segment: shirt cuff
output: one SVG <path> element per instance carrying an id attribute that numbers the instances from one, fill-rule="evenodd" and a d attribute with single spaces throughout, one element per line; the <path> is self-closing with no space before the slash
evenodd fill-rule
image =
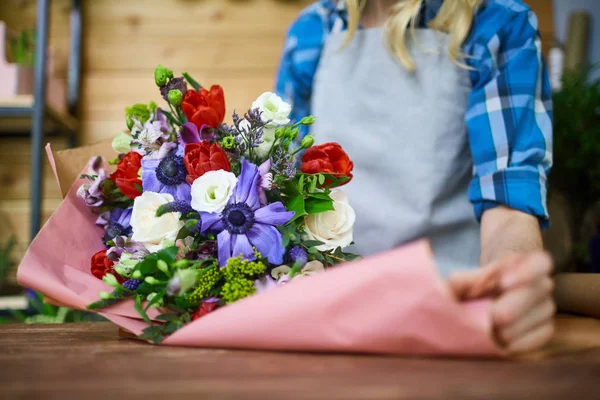
<path id="1" fill-rule="evenodd" d="M 538 217 L 541 229 L 547 229 L 550 225 L 546 202 L 547 192 L 547 179 L 531 169 L 522 169 L 509 169 L 498 171 L 492 174 L 474 178 L 471 182 L 468 192 L 469 200 L 472 202 L 477 220 L 480 221 L 482 216 L 485 211 L 501 205 Z"/>

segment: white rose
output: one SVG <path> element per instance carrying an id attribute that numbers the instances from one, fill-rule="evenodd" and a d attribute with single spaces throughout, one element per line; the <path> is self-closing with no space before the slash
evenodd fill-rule
<path id="1" fill-rule="evenodd" d="M 132 240 L 143 244 L 151 252 L 156 252 L 171 243 L 174 244 L 179 230 L 184 226 L 183 222 L 179 220 L 180 216 L 180 212 L 166 213 L 160 217 L 156 217 L 157 209 L 163 204 L 174 201 L 173 195 L 153 192 L 148 191 L 135 198 L 133 208 L 131 219 L 131 224 L 133 232 Z"/>
<path id="2" fill-rule="evenodd" d="M 217 213 L 222 212 L 229 200 L 237 183 L 238 179 L 233 173 L 221 170 L 210 171 L 201 176 L 194 181 L 191 188 L 191 207 L 198 212 L 204 212 Z"/>
<path id="3" fill-rule="evenodd" d="M 290 123 L 289 115 L 291 111 L 291 105 L 285 102 L 276 94 L 269 92 L 265 92 L 256 99 L 252 104 L 252 109 L 258 108 L 262 113 L 262 117 L 263 121 L 270 121 L 269 126 L 284 125 Z"/>
<path id="4" fill-rule="evenodd" d="M 353 226 L 355 222 L 355 213 L 352 207 L 348 203 L 348 199 L 344 192 L 340 190 L 331 192 L 331 196 L 334 201 L 333 206 L 335 210 L 317 214 L 310 215 L 305 218 L 305 233 L 309 240 L 315 240 L 325 243 L 317 248 L 320 251 L 326 251 L 336 249 L 338 246 L 343 248 L 350 245 L 353 240 Z"/>

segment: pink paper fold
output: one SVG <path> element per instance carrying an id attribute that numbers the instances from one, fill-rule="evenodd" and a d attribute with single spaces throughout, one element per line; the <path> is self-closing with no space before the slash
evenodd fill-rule
<path id="1" fill-rule="evenodd" d="M 189 324 L 162 342 L 167 345 L 274 350 L 369 353 L 441 356 L 502 356 L 502 352 L 492 341 L 488 301 L 460 303 L 455 300 L 446 284 L 437 273 L 430 248 L 426 241 L 420 241 L 361 261 L 337 267 L 315 276 L 303 278 L 220 309 Z M 89 272 L 91 256 L 102 248 L 101 231 L 95 224 L 95 217 L 76 195 L 77 188 L 85 181 L 76 180 L 63 201 L 32 243 L 18 269 L 18 279 L 20 283 L 70 307 L 83 309 L 88 304 L 97 300 L 99 291 L 111 291 L 109 287 Z M 130 301 L 105 309 L 101 314 L 128 331 L 139 335 L 146 326 L 139 318 Z"/>

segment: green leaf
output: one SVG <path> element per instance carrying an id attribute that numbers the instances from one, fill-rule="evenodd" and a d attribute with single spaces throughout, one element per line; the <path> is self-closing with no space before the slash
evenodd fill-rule
<path id="1" fill-rule="evenodd" d="M 182 314 L 187 310 L 196 306 L 197 306 L 197 303 L 195 303 L 188 301 L 185 297 L 179 296 L 174 298 L 176 306 L 180 311 L 175 310 L 178 314 Z"/>
<path id="2" fill-rule="evenodd" d="M 178 321 L 173 321 L 171 322 L 170 322 L 164 326 L 163 331 L 165 334 L 169 335 L 176 331 L 182 327 L 183 327 L 183 324 Z"/>
<path id="3" fill-rule="evenodd" d="M 318 252 L 317 248 L 315 247 L 312 247 L 308 248 L 307 252 L 310 254 L 317 254 Z"/>
<path id="4" fill-rule="evenodd" d="M 134 307 L 135 309 L 144 321 L 149 324 L 153 324 L 152 323 L 142 305 L 142 295 L 137 295 L 135 296 Z"/>
<path id="5" fill-rule="evenodd" d="M 311 193 L 315 192 L 318 180 L 318 177 L 315 175 L 313 175 L 309 188 L 309 192 L 311 192 Z"/>
<path id="6" fill-rule="evenodd" d="M 318 181 L 319 185 L 323 185 L 325 182 L 325 176 L 323 174 L 319 174 L 318 177 Z"/>
<path id="7" fill-rule="evenodd" d="M 300 180 L 299 178 L 298 188 L 299 192 L 303 192 L 305 179 L 305 175 L 301 175 Z"/>
<path id="8" fill-rule="evenodd" d="M 162 113 L 166 116 L 168 120 L 172 125 L 176 125 L 178 123 L 175 120 L 175 119 L 171 113 L 167 111 L 163 110 L 162 109 Z"/>
<path id="9" fill-rule="evenodd" d="M 314 240 L 308 240 L 303 242 L 303 245 L 307 247 L 315 247 L 323 245 L 324 243 L 320 241 Z"/>
<path id="10" fill-rule="evenodd" d="M 184 226 L 180 229 L 176 238 L 176 240 L 180 239 L 184 239 L 189 236 L 193 236 L 193 232 L 192 232 Z"/>
<path id="11" fill-rule="evenodd" d="M 289 245 L 290 241 L 290 240 L 289 236 L 285 235 L 282 238 L 282 247 L 285 248 Z"/>
<path id="12" fill-rule="evenodd" d="M 196 91 L 202 88 L 202 86 L 190 76 L 187 72 L 183 72 L 182 75 L 186 80 Z"/>
<path id="13" fill-rule="evenodd" d="M 286 207 L 289 211 L 293 211 L 296 213 L 292 221 L 301 217 L 305 215 L 307 215 L 307 213 L 305 209 L 305 203 L 304 199 L 302 195 L 297 195 L 291 199 L 287 202 Z"/>
<path id="14" fill-rule="evenodd" d="M 319 192 L 315 192 L 317 193 L 311 193 L 307 194 L 307 197 L 312 198 L 324 200 L 332 200 L 332 199 L 329 193 Z"/>
<path id="15" fill-rule="evenodd" d="M 119 301 L 115 299 L 107 299 L 105 300 L 103 299 L 90 304 L 86 307 L 89 310 L 97 310 L 106 308 L 111 306 L 117 303 Z"/>
<path id="16" fill-rule="evenodd" d="M 151 254 L 146 257 L 143 261 L 136 266 L 136 269 L 140 271 L 143 275 L 150 275 L 156 273 L 157 269 L 157 262 L 158 258 L 155 254 Z"/>
<path id="17" fill-rule="evenodd" d="M 170 247 L 160 250 L 157 254 L 158 258 L 168 263 L 173 263 L 176 259 L 177 254 L 179 249 L 175 246 L 171 247 Z"/>
<path id="18" fill-rule="evenodd" d="M 305 209 L 308 214 L 316 214 L 328 211 L 334 211 L 333 200 L 325 200 L 310 198 L 306 200 Z"/>
<path id="19" fill-rule="evenodd" d="M 179 318 L 176 314 L 166 313 L 167 314 L 162 314 L 156 317 L 155 319 L 159 321 L 178 321 L 179 319 Z"/>
<path id="20" fill-rule="evenodd" d="M 142 282 L 139 287 L 134 292 L 142 295 L 147 295 L 153 292 L 154 290 L 153 286 L 145 282 Z"/>

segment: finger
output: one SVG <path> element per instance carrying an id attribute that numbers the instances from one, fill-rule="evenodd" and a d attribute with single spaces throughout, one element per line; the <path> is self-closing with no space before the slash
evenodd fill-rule
<path id="1" fill-rule="evenodd" d="M 500 268 L 493 267 L 469 271 L 463 271 L 453 274 L 448 280 L 448 284 L 458 299 L 468 299 L 479 298 L 485 296 L 493 296 L 498 289 L 501 275 Z"/>
<path id="2" fill-rule="evenodd" d="M 496 336 L 502 344 L 507 345 L 516 341 L 537 327 L 551 320 L 556 312 L 556 307 L 554 303 L 551 299 L 546 299 L 536 305 L 527 313 L 515 323 L 503 329 L 498 329 L 496 332 Z"/>
<path id="3" fill-rule="evenodd" d="M 510 344 L 507 348 L 508 352 L 515 354 L 531 351 L 539 349 L 549 343 L 554 334 L 554 325 L 553 320 L 549 320 L 549 321 L 537 327 Z"/>
<path id="4" fill-rule="evenodd" d="M 549 276 L 553 269 L 553 260 L 546 252 L 539 252 L 530 255 L 521 261 L 508 268 L 501 281 L 502 289 L 506 290 L 517 286 L 528 285 L 545 276 Z"/>
<path id="5" fill-rule="evenodd" d="M 514 324 L 536 304 L 543 300 L 550 298 L 553 285 L 553 281 L 547 277 L 532 285 L 534 286 L 521 287 L 509 291 L 496 300 L 492 308 L 492 316 L 494 325 L 502 329 Z"/>
<path id="6" fill-rule="evenodd" d="M 475 270 L 470 270 L 468 271 L 461 271 L 453 273 L 448 279 L 447 282 L 450 288 L 455 295 L 458 299 L 462 299 L 466 298 L 469 291 L 473 285 L 479 277 L 479 271 Z"/>

